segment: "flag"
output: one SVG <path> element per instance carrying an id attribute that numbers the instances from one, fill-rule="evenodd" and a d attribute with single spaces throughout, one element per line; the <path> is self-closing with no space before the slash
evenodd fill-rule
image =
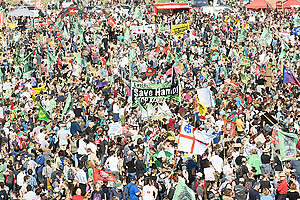
<path id="1" fill-rule="evenodd" d="M 288 52 L 284 51 L 284 49 L 282 49 L 280 55 L 279 56 L 279 60 L 283 58 L 287 53 Z"/>
<path id="2" fill-rule="evenodd" d="M 231 62 L 230 61 L 222 52 L 221 56 L 221 60 L 226 60 L 227 62 Z"/>
<path id="3" fill-rule="evenodd" d="M 210 138 L 203 134 L 195 128 L 186 122 L 184 120 L 181 125 L 179 137 L 178 150 L 181 151 L 190 153 L 194 155 L 201 155 L 204 153 L 208 146 L 210 142 Z"/>
<path id="4" fill-rule="evenodd" d="M 136 55 L 137 55 L 136 50 L 132 48 L 129 53 L 129 58 L 128 58 L 130 62 L 134 60 L 132 59 L 135 59 Z"/>
<path id="5" fill-rule="evenodd" d="M 38 95 L 43 91 L 45 90 L 45 84 L 42 85 L 44 86 L 37 88 L 32 88 L 33 92 L 32 96 L 33 102 L 34 105 L 35 103 L 36 95 Z"/>
<path id="6" fill-rule="evenodd" d="M 195 96 L 198 107 L 198 110 L 201 116 L 204 116 L 206 112 L 207 109 L 205 105 L 202 104 L 199 100 L 197 96 Z"/>
<path id="7" fill-rule="evenodd" d="M 278 145 L 279 143 L 278 132 L 276 128 L 273 128 L 271 139 L 271 143 L 275 145 Z"/>
<path id="8" fill-rule="evenodd" d="M 64 30 L 62 36 L 66 39 L 70 38 L 69 37 L 69 33 L 66 26 L 65 28 L 64 26 Z"/>
<path id="9" fill-rule="evenodd" d="M 259 41 L 260 45 L 265 46 L 267 46 L 271 44 L 273 36 L 272 35 L 271 31 L 269 29 L 265 28 L 264 28 L 260 38 Z"/>
<path id="10" fill-rule="evenodd" d="M 242 71 L 241 76 L 241 81 L 245 84 L 249 83 L 248 82 L 248 76 L 244 73 Z"/>
<path id="11" fill-rule="evenodd" d="M 139 7 L 136 7 L 134 12 L 133 19 L 137 19 L 141 20 L 143 18 L 143 14 Z"/>
<path id="12" fill-rule="evenodd" d="M 300 27 L 294 27 L 295 34 L 296 36 L 300 36 Z"/>
<path id="13" fill-rule="evenodd" d="M 165 28 L 163 24 L 163 22 L 162 20 L 159 26 L 158 31 L 160 33 L 165 31 Z"/>
<path id="14" fill-rule="evenodd" d="M 158 37 L 156 37 L 156 44 L 162 46 L 164 46 L 168 43 L 166 41 Z"/>
<path id="15" fill-rule="evenodd" d="M 111 171 L 105 171 L 95 168 L 93 168 L 93 177 L 94 181 L 112 182 L 116 182 L 116 178 L 115 177 L 112 173 Z"/>
<path id="16" fill-rule="evenodd" d="M 195 200 L 195 195 L 194 191 L 190 188 L 181 180 L 179 180 L 174 193 L 173 200 Z"/>
<path id="17" fill-rule="evenodd" d="M 52 65 L 55 63 L 55 59 L 54 55 L 50 52 L 48 50 L 47 55 L 47 67 L 50 69 L 52 69 Z"/>
<path id="18" fill-rule="evenodd" d="M 235 49 L 233 49 L 231 48 L 228 56 L 232 58 L 238 58 L 238 54 Z"/>
<path id="19" fill-rule="evenodd" d="M 288 50 L 289 48 L 289 46 L 285 43 L 283 39 L 279 38 L 280 40 L 282 49 L 284 49 Z"/>
<path id="20" fill-rule="evenodd" d="M 212 38 L 210 48 L 213 49 L 217 49 L 219 46 L 220 42 L 220 38 L 214 35 Z"/>
<path id="21" fill-rule="evenodd" d="M 125 41 L 129 42 L 130 40 L 130 30 L 131 29 L 127 28 L 124 34 L 124 41 Z"/>
<path id="22" fill-rule="evenodd" d="M 248 66 L 252 65 L 251 64 L 251 59 L 247 57 L 243 56 L 242 55 L 241 61 L 241 65 Z"/>
<path id="23" fill-rule="evenodd" d="M 295 160 L 296 158 L 297 151 L 296 147 L 298 140 L 298 136 L 297 134 L 284 132 L 282 130 L 278 129 L 278 134 L 280 151 L 281 159 L 282 161 L 291 160 Z"/>
<path id="24" fill-rule="evenodd" d="M 3 9 L 1 12 L 0 10 L 0 26 L 5 26 L 4 15 L 5 13 Z"/>
<path id="25" fill-rule="evenodd" d="M 67 98 L 65 106 L 63 110 L 62 115 L 66 115 L 70 110 L 72 110 L 73 105 L 73 101 L 71 93 L 69 93 Z"/>
<path id="26" fill-rule="evenodd" d="M 168 54 L 168 50 L 170 50 L 169 47 L 158 45 L 157 46 L 156 52 L 162 52 L 166 54 L 167 55 Z"/>
<path id="27" fill-rule="evenodd" d="M 224 120 L 224 134 L 234 135 L 235 133 L 236 123 L 228 120 Z"/>
<path id="28" fill-rule="evenodd" d="M 300 60 L 300 52 L 299 51 L 295 51 L 294 54 L 293 59 L 292 57 L 292 62 L 298 62 L 296 61 Z"/>
<path id="29" fill-rule="evenodd" d="M 146 109 L 142 106 L 140 100 L 137 101 L 137 102 L 141 111 L 141 115 L 143 119 L 147 118 L 148 116 Z"/>
<path id="30" fill-rule="evenodd" d="M 38 119 L 40 120 L 47 121 L 45 122 L 49 121 L 49 115 L 45 109 L 39 104 L 38 103 L 39 110 L 38 115 Z"/>
<path id="31" fill-rule="evenodd" d="M 155 110 L 152 104 L 150 103 L 148 103 L 147 106 L 147 113 L 148 117 L 154 116 L 155 112 Z"/>
<path id="32" fill-rule="evenodd" d="M 153 68 L 149 66 L 147 69 L 146 74 L 145 72 L 146 76 L 153 76 L 155 74 L 156 70 Z"/>
<path id="33" fill-rule="evenodd" d="M 201 88 L 196 90 L 197 92 L 197 96 L 199 101 L 206 107 L 214 107 L 215 105 L 214 98 L 210 89 L 208 88 Z"/>
<path id="34" fill-rule="evenodd" d="M 283 78 L 283 83 L 293 83 L 300 87 L 300 83 L 299 81 L 293 74 L 290 70 L 284 67 Z"/>
<path id="35" fill-rule="evenodd" d="M 297 15 L 299 14 L 293 16 L 294 22 L 294 27 L 300 27 L 300 17 Z"/>
<path id="36" fill-rule="evenodd" d="M 236 83 L 235 82 L 235 81 L 229 79 L 225 79 L 224 82 L 225 85 L 229 85 L 235 88 L 235 89 L 238 88 L 238 84 Z"/>
<path id="37" fill-rule="evenodd" d="M 41 2 L 40 0 L 35 0 L 35 9 L 39 10 L 37 9 L 39 9 L 44 11 L 45 9 L 45 8 Z"/>
<path id="38" fill-rule="evenodd" d="M 115 20 L 111 17 L 109 17 L 107 23 L 109 25 L 112 27 L 114 27 L 116 24 Z"/>
<path id="39" fill-rule="evenodd" d="M 64 25 L 63 20 L 62 22 L 61 16 L 60 16 L 55 23 L 56 27 L 60 30 L 62 30 L 62 29 Z"/>
<path id="40" fill-rule="evenodd" d="M 48 17 L 46 20 L 47 25 L 49 26 L 54 23 L 52 19 Z"/>
<path id="41" fill-rule="evenodd" d="M 238 41 L 239 43 L 244 42 L 245 42 L 245 41 L 247 37 L 247 30 L 244 28 L 242 28 L 240 33 L 238 37 Z"/>
<path id="42" fill-rule="evenodd" d="M 75 14 L 76 10 L 76 8 L 69 8 L 69 16 L 71 16 Z"/>
<path id="43" fill-rule="evenodd" d="M 94 44 L 97 46 L 101 44 L 102 44 L 102 38 L 100 34 L 96 34 L 94 38 Z"/>

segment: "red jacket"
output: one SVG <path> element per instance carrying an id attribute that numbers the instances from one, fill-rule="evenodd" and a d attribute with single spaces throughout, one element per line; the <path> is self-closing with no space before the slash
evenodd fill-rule
<path id="1" fill-rule="evenodd" d="M 280 182 L 281 183 L 277 186 L 277 190 L 279 194 L 287 194 L 288 188 L 286 180 L 284 178 L 284 180 Z"/>

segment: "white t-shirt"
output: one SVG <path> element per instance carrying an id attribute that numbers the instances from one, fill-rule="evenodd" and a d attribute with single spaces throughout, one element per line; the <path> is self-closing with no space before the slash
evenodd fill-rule
<path id="1" fill-rule="evenodd" d="M 223 164 L 223 159 L 216 155 L 213 156 L 209 159 L 211 162 L 214 168 L 220 173 L 222 172 Z"/>
<path id="2" fill-rule="evenodd" d="M 94 153 L 96 153 L 97 149 L 97 146 L 96 145 L 92 143 L 88 143 L 86 147 L 88 148 L 86 149 L 92 149 L 90 150 Z"/>
<path id="3" fill-rule="evenodd" d="M 206 182 L 207 181 L 215 181 L 214 171 L 215 173 L 215 171 L 213 167 L 208 167 L 210 168 L 204 168 L 204 173 Z"/>
<path id="4" fill-rule="evenodd" d="M 59 146 L 67 145 L 68 143 L 67 138 L 70 133 L 70 132 L 69 130 L 61 129 L 60 129 L 57 134 L 57 136 L 59 140 Z"/>
<path id="5" fill-rule="evenodd" d="M 120 109 L 117 103 L 114 103 L 113 106 L 113 113 L 117 113 L 118 114 L 119 113 L 119 109 Z"/>
<path id="6" fill-rule="evenodd" d="M 86 155 L 87 153 L 86 149 L 87 145 L 83 140 L 79 140 L 79 143 L 78 154 L 82 155 Z"/>
<path id="7" fill-rule="evenodd" d="M 23 200 L 31 200 L 35 198 L 36 196 L 36 194 L 32 191 L 27 192 L 23 197 Z"/>
<path id="8" fill-rule="evenodd" d="M 119 171 L 118 167 L 119 159 L 117 157 L 111 156 L 107 159 L 107 164 L 109 169 L 112 171 Z"/>
<path id="9" fill-rule="evenodd" d="M 154 195 L 156 194 L 154 193 L 156 189 L 154 186 L 152 186 L 147 185 L 143 187 L 143 200 L 155 200 Z"/>

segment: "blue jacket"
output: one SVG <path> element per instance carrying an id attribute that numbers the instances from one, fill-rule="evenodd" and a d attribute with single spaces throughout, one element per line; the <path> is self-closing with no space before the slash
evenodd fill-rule
<path id="1" fill-rule="evenodd" d="M 72 122 L 71 125 L 70 131 L 72 135 L 73 136 L 77 134 L 77 132 L 81 133 L 82 131 L 78 123 L 76 122 Z"/>

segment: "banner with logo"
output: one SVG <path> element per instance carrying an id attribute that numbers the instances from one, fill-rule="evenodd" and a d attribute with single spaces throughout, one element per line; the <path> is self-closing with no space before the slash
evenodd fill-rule
<path id="1" fill-rule="evenodd" d="M 121 135 L 123 131 L 122 124 L 119 122 L 115 122 L 117 123 L 113 123 L 109 124 L 109 126 L 108 135 L 112 136 Z"/>
<path id="2" fill-rule="evenodd" d="M 148 84 L 137 82 L 132 82 L 131 90 L 132 96 L 132 106 L 135 107 L 138 105 L 138 101 L 140 101 L 143 106 L 149 103 L 158 102 L 159 102 L 160 99 L 173 98 L 179 101 L 180 85 L 178 82 L 172 85 L 172 83 L 154 84 Z"/>
<path id="3" fill-rule="evenodd" d="M 137 26 L 130 26 L 131 33 L 134 34 L 144 34 L 151 35 L 155 32 L 156 28 L 155 24 L 149 24 L 151 25 Z"/>

